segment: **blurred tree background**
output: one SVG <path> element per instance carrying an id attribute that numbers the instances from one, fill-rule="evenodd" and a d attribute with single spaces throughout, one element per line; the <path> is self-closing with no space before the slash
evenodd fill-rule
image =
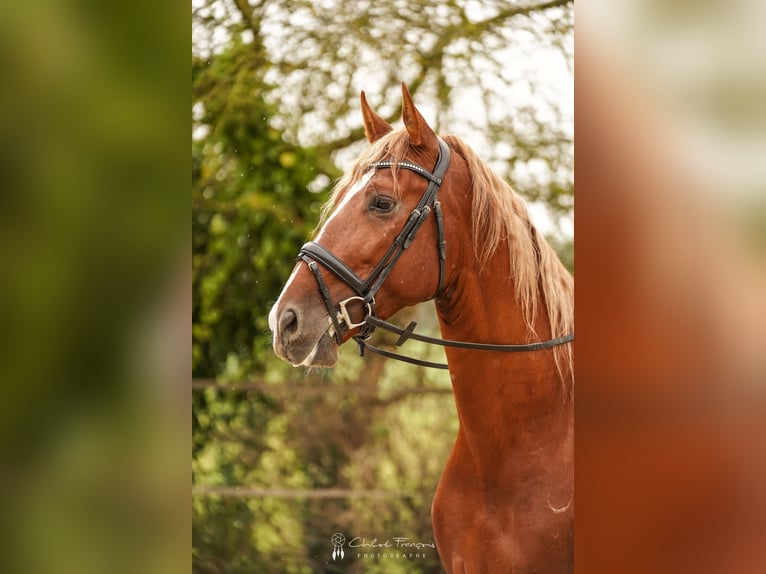
<path id="1" fill-rule="evenodd" d="M 569 268 L 573 269 L 573 120 L 572 85 L 573 11 L 571 2 L 377 1 L 194 0 L 193 5 L 192 60 L 193 387 L 193 566 L 195 572 L 441 572 L 435 549 L 414 558 L 359 558 L 348 549 L 344 561 L 332 561 L 332 533 L 380 539 L 399 537 L 431 543 L 430 500 L 458 428 L 448 375 L 374 357 L 356 358 L 354 348 L 343 348 L 337 368 L 314 373 L 288 367 L 273 356 L 266 316 L 294 264 L 295 255 L 316 224 L 331 185 L 365 145 L 358 104 L 358 92 L 364 88 L 373 107 L 392 122 L 399 120 L 400 81 L 406 81 L 425 116 L 435 127 L 463 137 L 529 201 L 535 216 Z M 430 304 L 406 311 L 427 327 L 437 328 Z M 412 346 L 413 353 L 439 360 L 443 351 Z"/>

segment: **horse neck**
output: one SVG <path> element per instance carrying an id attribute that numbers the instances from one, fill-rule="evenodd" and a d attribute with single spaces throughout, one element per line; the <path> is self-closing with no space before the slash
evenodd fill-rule
<path id="1" fill-rule="evenodd" d="M 550 448 L 550 443 L 563 444 L 571 434 L 573 410 L 567 387 L 571 381 L 562 382 L 558 374 L 551 349 L 517 353 L 479 351 L 448 348 L 446 350 L 460 423 L 460 431 L 476 458 L 486 457 L 477 464 L 488 473 L 502 472 L 502 465 L 498 465 L 498 454 L 516 454 L 523 456 L 540 448 Z M 508 277 L 508 248 L 500 248 L 480 272 L 475 262 L 456 266 L 461 271 L 454 279 L 447 294 L 436 303 L 443 337 L 447 339 L 507 344 L 530 342 L 530 335 Z M 551 338 L 544 305 L 539 305 L 535 339 L 540 340 Z"/>

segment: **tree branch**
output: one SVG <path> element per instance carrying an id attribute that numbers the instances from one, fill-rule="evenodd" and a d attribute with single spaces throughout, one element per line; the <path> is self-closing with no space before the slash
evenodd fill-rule
<path id="1" fill-rule="evenodd" d="M 551 0 L 539 4 L 515 7 L 502 10 L 496 15 L 473 25 L 484 31 L 490 30 L 498 24 L 504 23 L 508 19 L 518 16 L 527 16 L 533 13 L 542 12 L 552 8 L 562 7 L 573 4 L 573 0 Z"/>

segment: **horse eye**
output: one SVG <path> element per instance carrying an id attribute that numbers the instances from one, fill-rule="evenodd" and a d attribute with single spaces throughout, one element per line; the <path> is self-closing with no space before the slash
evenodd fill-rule
<path id="1" fill-rule="evenodd" d="M 375 211 L 383 213 L 387 213 L 393 210 L 396 204 L 396 202 L 391 198 L 386 196 L 378 195 L 373 198 L 370 208 Z"/>

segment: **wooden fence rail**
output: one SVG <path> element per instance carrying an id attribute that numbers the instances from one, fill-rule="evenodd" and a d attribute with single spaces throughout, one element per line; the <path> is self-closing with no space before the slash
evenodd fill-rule
<path id="1" fill-rule="evenodd" d="M 336 499 L 359 498 L 379 499 L 402 498 L 412 498 L 413 494 L 400 491 L 371 490 L 333 488 L 303 489 L 279 488 L 268 488 L 237 486 L 192 486 L 192 496 L 219 496 L 231 498 L 271 498 L 298 499 L 302 498 L 311 499 Z"/>
<path id="2" fill-rule="evenodd" d="M 337 385 L 325 383 L 308 383 L 300 381 L 289 383 L 274 384 L 257 381 L 220 382 L 212 379 L 192 379 L 192 391 L 198 392 L 210 388 L 234 392 L 246 392 L 253 391 L 271 395 L 304 395 L 313 396 L 340 392 L 350 394 L 370 396 L 379 394 L 381 390 L 377 384 L 368 384 L 360 383 L 348 385 Z M 407 387 L 392 389 L 390 393 L 398 397 L 413 394 L 452 394 L 451 387 L 432 386 Z"/>

